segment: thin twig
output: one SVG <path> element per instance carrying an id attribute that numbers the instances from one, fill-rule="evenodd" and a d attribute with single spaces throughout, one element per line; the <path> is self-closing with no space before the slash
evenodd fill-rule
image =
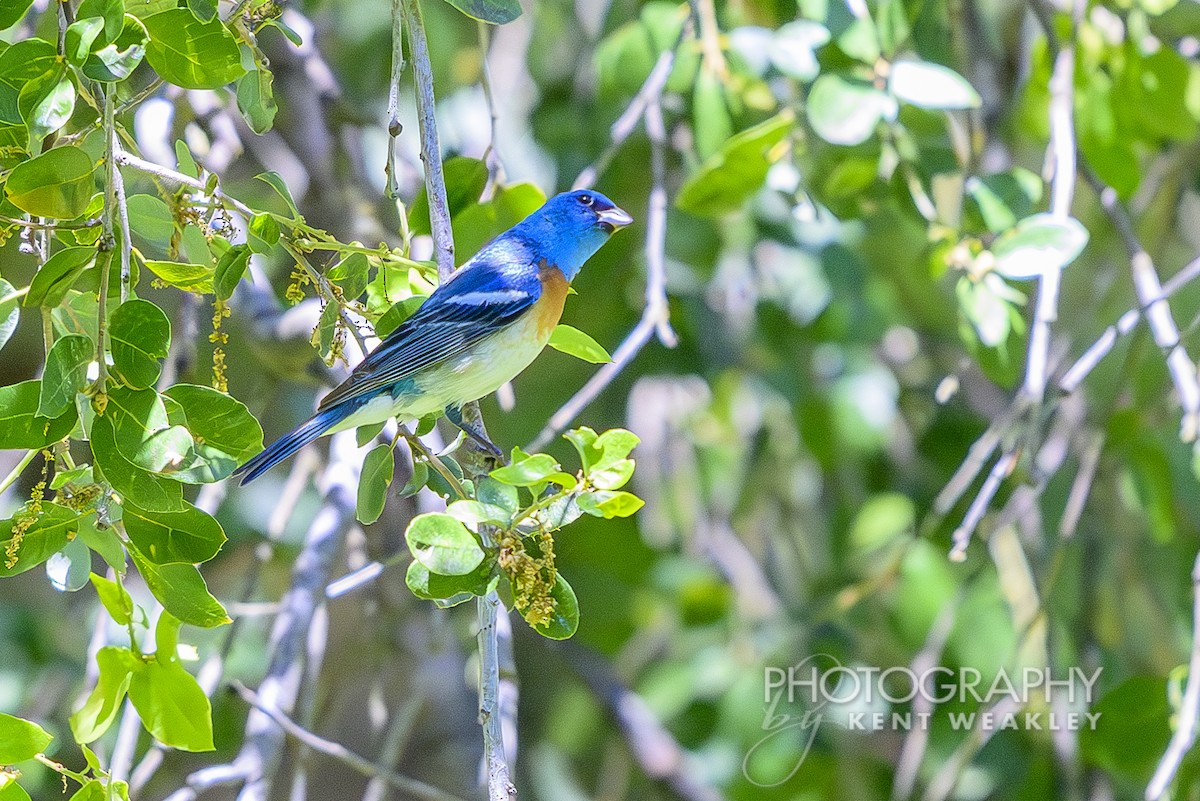
<path id="1" fill-rule="evenodd" d="M 1125 246 L 1131 265 L 1131 271 L 1136 297 L 1145 309 L 1145 317 L 1156 345 L 1166 353 L 1166 364 L 1179 397 L 1183 412 L 1180 431 L 1181 441 L 1188 442 L 1195 440 L 1200 419 L 1200 383 L 1197 378 L 1196 366 L 1181 342 L 1179 330 L 1173 318 L 1153 261 L 1137 237 L 1129 214 L 1113 189 L 1103 183 L 1088 166 L 1084 164 L 1083 175 L 1089 184 L 1099 196 L 1101 204 Z"/>
<path id="2" fill-rule="evenodd" d="M 239 682 L 234 682 L 232 686 L 246 703 L 267 717 L 286 733 L 313 750 L 336 759 L 364 776 L 385 781 L 389 785 L 414 797 L 431 801 L 463 801 L 459 797 L 431 785 L 384 768 L 357 754 L 341 744 L 325 739 L 301 726 L 273 705 L 263 702 L 258 695 Z"/>
<path id="3" fill-rule="evenodd" d="M 1073 39 L 1057 52 L 1049 85 L 1051 98 L 1049 106 L 1050 136 L 1048 157 L 1053 165 L 1051 215 L 1065 222 L 1070 216 L 1076 177 L 1076 144 L 1073 119 L 1075 57 Z M 1057 318 L 1062 270 L 1055 266 L 1042 272 L 1038 284 L 1038 294 L 1030 336 L 1023 393 L 1036 404 L 1042 402 L 1047 382 L 1050 327 Z"/>
<path id="4" fill-rule="evenodd" d="M 449 208 L 445 186 L 438 134 L 432 70 L 426 34 L 419 0 L 403 0 L 410 48 L 416 85 L 418 120 L 421 142 L 421 157 L 425 167 L 425 178 L 434 248 L 440 280 L 446 281 L 455 270 L 454 247 Z"/>
<path id="5" fill-rule="evenodd" d="M 443 173 L 438 138 L 432 69 L 419 0 L 403 0 L 416 88 L 422 159 L 425 165 L 425 178 L 439 279 L 446 282 L 455 270 L 452 226 Z M 497 593 L 493 591 L 476 600 L 479 623 L 478 644 L 480 655 L 480 721 L 483 732 L 484 761 L 489 798 L 493 801 L 514 801 L 516 794 L 505 752 L 499 705 L 499 648 L 496 622 L 501 606 Z M 465 408 L 463 413 L 479 422 L 477 409 Z M 410 447 L 417 447 L 415 437 L 410 440 Z M 434 460 L 434 467 L 442 466 Z"/>
<path id="6" fill-rule="evenodd" d="M 504 751 L 502 718 L 499 707 L 499 659 L 496 626 L 501 601 L 494 590 L 478 600 L 478 644 L 480 659 L 479 715 L 484 737 L 484 757 L 487 779 L 489 801 L 516 801 L 516 790 L 511 781 L 509 769 Z"/>
<path id="7" fill-rule="evenodd" d="M 402 131 L 399 115 L 400 82 L 404 65 L 402 41 L 403 15 L 402 0 L 392 0 L 391 7 L 392 29 L 392 45 L 391 72 L 388 105 L 388 130 L 387 159 L 385 165 L 385 170 L 387 193 L 390 198 L 398 198 L 400 190 L 399 182 L 395 172 L 396 146 L 398 138 Z"/>
<path id="8" fill-rule="evenodd" d="M 563 430 L 619 375 L 656 333 L 664 346 L 673 347 L 677 344 L 676 335 L 670 326 L 665 274 L 665 244 L 667 204 L 665 185 L 665 158 L 666 134 L 660 105 L 662 85 L 657 85 L 657 93 L 646 99 L 643 114 L 651 143 L 652 186 L 648 211 L 645 250 L 647 265 L 647 286 L 642 317 L 613 354 L 612 361 L 601 366 L 578 392 L 557 410 L 528 448 L 533 452 L 542 449 Z"/>
<path id="9" fill-rule="evenodd" d="M 1172 735 L 1167 749 L 1160 761 L 1145 791 L 1146 801 L 1156 801 L 1166 793 L 1182 762 L 1196 740 L 1200 715 L 1200 554 L 1197 554 L 1192 573 L 1193 595 L 1193 640 L 1186 685 L 1178 715 L 1176 728 Z"/>

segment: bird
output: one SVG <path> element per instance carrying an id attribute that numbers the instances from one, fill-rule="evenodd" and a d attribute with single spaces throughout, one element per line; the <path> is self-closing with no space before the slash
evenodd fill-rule
<path id="1" fill-rule="evenodd" d="M 496 456 L 501 452 L 479 429 L 462 419 L 461 406 L 492 393 L 521 373 L 543 350 L 560 319 L 570 285 L 588 259 L 618 230 L 632 223 L 631 216 L 598 191 L 578 190 L 556 195 L 509 230 L 494 238 L 433 292 L 417 311 L 386 337 L 356 366 L 347 379 L 322 398 L 314 415 L 233 471 L 243 486 L 321 436 L 365 425 L 378 424 L 393 418 L 407 423 L 438 412 Z"/>

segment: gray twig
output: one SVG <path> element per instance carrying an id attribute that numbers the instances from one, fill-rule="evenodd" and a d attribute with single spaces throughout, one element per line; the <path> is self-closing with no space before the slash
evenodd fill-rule
<path id="1" fill-rule="evenodd" d="M 1168 747 L 1160 761 L 1145 791 L 1146 801 L 1156 801 L 1166 793 L 1184 758 L 1195 742 L 1200 721 L 1200 554 L 1198 554 L 1192 572 L 1193 594 L 1193 641 L 1185 690 L 1177 718 L 1177 726 L 1170 739 Z"/>
<path id="2" fill-rule="evenodd" d="M 463 801 L 456 796 L 424 782 L 399 774 L 375 764 L 339 743 L 325 739 L 299 725 L 274 705 L 263 700 L 261 692 L 257 694 L 237 681 L 232 686 L 253 710 L 269 719 L 280 729 L 314 751 L 324 754 L 340 761 L 364 776 L 382 780 L 391 786 L 414 797 L 428 801 Z"/>
<path id="3" fill-rule="evenodd" d="M 446 193 L 436 119 L 436 110 L 431 62 L 419 0 L 403 0 L 404 9 L 416 86 L 418 119 L 421 142 L 421 157 L 425 167 L 425 176 L 434 246 L 440 281 L 448 279 L 455 269 L 454 246 L 449 207 Z"/>
<path id="4" fill-rule="evenodd" d="M 666 219 L 668 202 L 665 186 L 665 163 L 666 133 L 661 110 L 661 94 L 673 60 L 664 52 L 655 70 L 666 64 L 661 83 L 648 80 L 630 108 L 639 107 L 639 116 L 644 118 L 651 145 L 651 167 L 652 187 L 649 200 L 645 253 L 647 265 L 647 283 L 642 317 L 613 354 L 612 361 L 602 366 L 550 419 L 529 447 L 531 451 L 541 450 L 563 430 L 619 375 L 656 333 L 664 346 L 673 347 L 677 344 L 676 335 L 670 325 L 665 273 L 665 249 Z M 578 187 L 585 177 L 594 178 L 585 172 L 575 183 Z M 642 98 L 648 86 L 654 93 Z M 622 119 L 630 113 L 628 108 Z"/>

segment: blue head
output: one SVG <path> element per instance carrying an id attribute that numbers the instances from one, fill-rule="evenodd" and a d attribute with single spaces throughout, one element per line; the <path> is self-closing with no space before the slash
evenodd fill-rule
<path id="1" fill-rule="evenodd" d="M 632 223 L 632 217 L 603 195 L 591 190 L 579 190 L 554 196 L 513 229 L 534 245 L 542 258 L 562 271 L 569 282 L 573 279 L 587 260 L 601 247 L 616 230 Z"/>

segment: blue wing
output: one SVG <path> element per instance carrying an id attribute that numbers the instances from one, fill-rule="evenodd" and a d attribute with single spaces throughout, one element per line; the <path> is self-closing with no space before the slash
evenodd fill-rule
<path id="1" fill-rule="evenodd" d="M 526 259 L 513 259 L 522 249 L 511 252 L 493 247 L 480 254 L 436 290 L 414 315 L 388 336 L 355 369 L 348 379 L 323 398 L 318 408 L 319 412 L 350 400 L 377 393 L 427 367 L 460 354 L 481 340 L 505 327 L 531 308 L 541 295 L 538 268 Z"/>

